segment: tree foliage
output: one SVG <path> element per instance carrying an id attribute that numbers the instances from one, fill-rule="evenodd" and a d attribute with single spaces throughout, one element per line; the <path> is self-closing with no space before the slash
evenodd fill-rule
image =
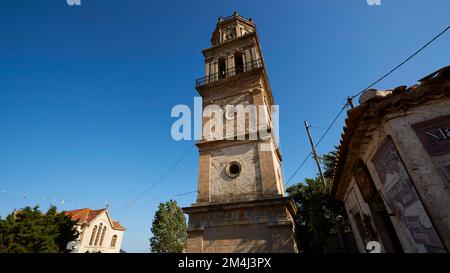
<path id="1" fill-rule="evenodd" d="M 334 146 L 335 150 L 321 156 L 320 157 L 321 162 L 323 166 L 324 170 L 323 174 L 325 178 L 328 181 L 332 182 L 334 169 L 335 161 L 337 156 L 337 152 L 336 151 L 338 147 Z"/>
<path id="2" fill-rule="evenodd" d="M 327 240 L 331 235 L 336 234 L 336 224 L 344 229 L 347 225 L 344 209 L 342 203 L 338 201 L 330 195 L 332 180 L 334 163 L 336 156 L 335 151 L 321 156 L 326 185 L 321 181 L 320 177 L 310 178 L 306 178 L 303 182 L 292 185 L 286 191 L 294 200 L 299 208 L 296 217 L 296 223 L 297 237 L 299 241 L 300 247 L 304 252 L 320 253 L 324 252 Z"/>
<path id="3" fill-rule="evenodd" d="M 150 240 L 151 251 L 159 253 L 180 253 L 185 251 L 187 238 L 187 229 L 186 220 L 181 209 L 174 200 L 167 201 L 169 202 L 159 204 L 158 209 L 155 214 L 151 230 L 154 236 Z"/>
<path id="4" fill-rule="evenodd" d="M 75 228 L 76 223 L 61 212 L 58 213 L 56 207 L 51 207 L 45 214 L 40 211 L 38 206 L 33 208 L 26 207 L 7 216 L 4 220 L 0 219 L 0 252 L 7 253 L 50 253 L 67 252 L 66 246 L 69 242 L 74 240 L 78 237 L 78 233 Z"/>

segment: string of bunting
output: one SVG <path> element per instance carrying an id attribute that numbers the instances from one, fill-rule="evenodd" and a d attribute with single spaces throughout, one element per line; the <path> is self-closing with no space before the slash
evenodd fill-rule
<path id="1" fill-rule="evenodd" d="M 8 195 L 14 197 L 22 199 L 26 199 L 35 200 L 39 202 L 48 202 L 55 205 L 57 204 L 62 206 L 66 204 L 74 204 L 95 205 L 108 207 L 115 206 L 121 206 L 125 204 L 131 204 L 131 201 L 123 201 L 113 202 L 103 201 L 105 202 L 99 201 L 92 201 L 67 199 L 45 196 L 34 194 L 28 194 L 22 193 L 12 192 L 5 190 L 1 190 L 0 194 L 4 195 Z M 185 192 L 172 195 L 166 199 L 174 199 L 178 197 L 182 197 L 190 195 L 195 193 L 198 191 L 191 191 L 189 192 Z M 135 203 L 142 203 L 161 200 L 163 199 L 159 197 L 153 197 L 151 198 L 144 198 Z"/>

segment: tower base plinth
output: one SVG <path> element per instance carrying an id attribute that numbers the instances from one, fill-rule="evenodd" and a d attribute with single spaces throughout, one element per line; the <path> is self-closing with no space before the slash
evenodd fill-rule
<path id="1" fill-rule="evenodd" d="M 182 208 L 189 216 L 187 253 L 244 253 L 248 252 L 265 253 L 294 253 L 298 251 L 295 235 L 295 231 L 294 216 L 296 212 L 296 207 L 291 198 L 281 197 L 265 199 L 227 203 L 209 203 L 205 204 L 199 203 L 194 204 L 190 207 Z"/>

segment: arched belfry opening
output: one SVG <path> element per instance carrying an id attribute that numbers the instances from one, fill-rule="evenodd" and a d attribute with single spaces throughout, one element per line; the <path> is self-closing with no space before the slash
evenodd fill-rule
<path id="1" fill-rule="evenodd" d="M 221 57 L 218 61 L 218 75 L 219 79 L 221 79 L 225 78 L 227 73 L 226 72 L 226 61 L 224 57 Z"/>
<path id="2" fill-rule="evenodd" d="M 239 52 L 235 52 L 234 56 L 235 72 L 237 74 L 244 72 L 244 63 L 243 56 L 242 52 L 238 51 Z"/>

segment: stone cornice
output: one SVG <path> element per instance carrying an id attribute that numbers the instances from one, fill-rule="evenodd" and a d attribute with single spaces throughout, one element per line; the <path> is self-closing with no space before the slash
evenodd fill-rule
<path id="1" fill-rule="evenodd" d="M 184 212 L 189 214 L 198 213 L 209 213 L 215 211 L 220 211 L 237 209 L 242 208 L 258 207 L 280 205 L 285 205 L 291 214 L 292 215 L 296 215 L 297 211 L 297 208 L 292 198 L 288 197 L 281 197 L 263 198 L 247 201 L 242 201 L 219 203 L 195 203 L 190 207 L 186 207 L 182 208 Z"/>
<path id="2" fill-rule="evenodd" d="M 253 36 L 257 39 L 257 35 L 256 32 L 252 32 L 250 33 L 245 34 L 247 35 L 240 36 L 232 40 L 229 40 L 215 46 L 211 46 L 211 47 L 203 49 L 202 52 L 205 58 L 206 56 L 207 58 L 206 53 L 210 51 L 218 50 L 220 51 L 222 47 L 224 47 L 229 46 L 229 45 L 238 41 L 241 41 Z"/>

